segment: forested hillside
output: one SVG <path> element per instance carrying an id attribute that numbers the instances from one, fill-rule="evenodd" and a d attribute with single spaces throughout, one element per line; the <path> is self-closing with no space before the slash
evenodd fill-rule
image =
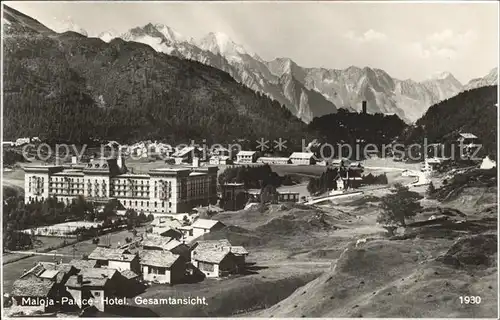
<path id="1" fill-rule="evenodd" d="M 286 137 L 288 141 L 300 142 L 305 125 L 278 103 L 239 84 L 224 72 L 197 62 L 185 60 L 157 52 L 147 45 L 116 39 L 108 43 L 96 38 L 88 38 L 73 32 L 58 34 L 48 29 L 35 20 L 4 5 L 4 139 L 11 139 L 22 136 L 38 136 L 49 141 L 66 141 L 74 143 L 85 143 L 91 138 L 124 142 L 149 139 L 161 139 L 173 143 L 187 142 L 191 139 L 222 143 L 243 138 L 252 141 L 261 137 L 269 138 Z"/>
<path id="2" fill-rule="evenodd" d="M 487 86 L 466 91 L 430 107 L 424 116 L 416 122 L 415 126 L 408 129 L 403 136 L 406 143 L 421 142 L 426 137 L 430 143 L 440 142 L 443 143 L 450 143 L 456 140 L 458 133 L 463 132 L 472 133 L 478 137 L 483 147 L 481 153 L 483 155 L 489 154 L 496 157 L 497 151 L 497 120 L 498 114 L 497 105 L 497 86 Z"/>
<path id="3" fill-rule="evenodd" d="M 406 124 L 400 118 L 395 115 L 388 116 L 381 114 L 366 114 L 353 112 L 349 112 L 344 109 L 340 109 L 336 114 L 330 114 L 314 119 L 308 126 L 309 131 L 324 141 L 332 144 L 339 143 L 354 143 L 362 141 L 379 145 L 388 144 L 394 140 L 406 128 Z"/>

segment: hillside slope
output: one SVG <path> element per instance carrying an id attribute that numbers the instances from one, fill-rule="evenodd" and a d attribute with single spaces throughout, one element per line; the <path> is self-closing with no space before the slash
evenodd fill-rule
<path id="1" fill-rule="evenodd" d="M 261 317 L 381 317 L 495 317 L 497 312 L 497 299 L 496 294 L 497 272 L 495 255 L 497 242 L 495 235 L 479 235 L 459 239 L 446 247 L 446 241 L 414 240 L 397 241 L 375 240 L 357 248 L 353 245 L 349 246 L 340 257 L 332 269 L 294 292 L 290 297 L 267 309 L 251 315 Z M 461 304 L 458 297 L 462 295 L 482 296 L 482 305 Z"/>
<path id="2" fill-rule="evenodd" d="M 243 138 L 251 141 L 259 137 L 271 138 L 280 136 L 299 141 L 305 125 L 278 103 L 239 84 L 227 73 L 200 63 L 186 60 L 157 52 L 147 45 L 115 39 L 108 43 L 96 38 L 88 38 L 75 32 L 55 33 L 37 21 L 4 5 L 4 133 L 6 140 L 22 136 L 39 136 L 50 141 L 84 142 L 92 138 L 118 140 L 122 142 L 147 139 L 164 139 L 171 143 L 186 143 L 191 139 L 222 143 Z"/>

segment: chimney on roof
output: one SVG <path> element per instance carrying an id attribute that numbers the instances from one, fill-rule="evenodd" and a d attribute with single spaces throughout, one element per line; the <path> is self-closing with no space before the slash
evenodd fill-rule
<path id="1" fill-rule="evenodd" d="M 81 285 L 83 282 L 83 275 L 79 274 L 78 276 L 77 274 L 77 283 Z"/>
<path id="2" fill-rule="evenodd" d="M 193 157 L 192 162 L 192 166 L 195 167 L 199 167 L 199 158 L 197 157 Z"/>
<path id="3" fill-rule="evenodd" d="M 362 102 L 362 113 L 365 114 L 367 113 L 367 102 L 368 101 L 364 100 Z"/>

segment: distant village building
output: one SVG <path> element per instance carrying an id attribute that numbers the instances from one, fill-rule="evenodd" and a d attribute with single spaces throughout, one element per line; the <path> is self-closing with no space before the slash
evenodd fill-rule
<path id="1" fill-rule="evenodd" d="M 217 156 L 213 155 L 215 156 L 211 156 L 209 160 L 209 164 L 214 165 L 229 165 L 233 163 L 232 159 L 228 156 Z"/>
<path id="2" fill-rule="evenodd" d="M 173 284 L 182 282 L 185 276 L 186 270 L 186 258 L 168 251 L 145 251 L 141 257 L 142 272 L 144 280 L 153 282 Z"/>
<path id="3" fill-rule="evenodd" d="M 488 156 L 486 156 L 482 161 L 480 167 L 480 169 L 484 169 L 486 170 L 491 169 L 496 167 L 496 162 L 493 160 Z"/>
<path id="4" fill-rule="evenodd" d="M 426 171 L 430 171 L 428 172 L 434 171 L 442 164 L 443 160 L 443 159 L 435 157 L 431 158 L 426 158 L 424 162 L 424 166 L 423 170 Z"/>
<path id="5" fill-rule="evenodd" d="M 22 146 L 26 144 L 30 143 L 30 141 L 31 141 L 29 137 L 23 137 L 25 138 L 20 138 L 16 139 L 15 144 L 15 146 Z"/>
<path id="6" fill-rule="evenodd" d="M 314 155 L 313 153 L 305 152 L 295 152 L 291 154 L 289 158 L 291 163 L 297 165 L 311 165 L 315 164 L 315 160 Z"/>
<path id="7" fill-rule="evenodd" d="M 457 140 L 461 148 L 460 151 L 461 152 L 460 156 L 463 158 L 467 159 L 474 155 L 477 150 L 481 147 L 478 137 L 471 133 L 459 133 L 459 136 Z"/>
<path id="8" fill-rule="evenodd" d="M 257 152 L 255 151 L 239 151 L 236 156 L 237 159 L 237 163 L 254 163 L 256 160 L 257 156 Z"/>
<path id="9" fill-rule="evenodd" d="M 222 195 L 221 199 L 222 207 L 226 210 L 235 210 L 243 208 L 245 204 L 247 196 L 246 195 L 245 187 L 244 183 L 226 183 L 221 186 L 222 191 Z"/>
<path id="10" fill-rule="evenodd" d="M 299 192 L 287 191 L 281 190 L 283 191 L 278 190 L 278 201 L 281 202 L 299 202 L 300 198 L 300 196 Z"/>
<path id="11" fill-rule="evenodd" d="M 300 194 L 301 193 L 292 191 L 286 190 L 277 190 L 277 201 L 280 202 L 299 202 L 300 200 Z M 261 202 L 261 190 L 259 189 L 250 189 L 248 190 L 247 191 L 247 195 L 251 202 Z"/>
<path id="12" fill-rule="evenodd" d="M 50 197 L 55 197 L 60 201 L 69 203 L 78 196 L 83 196 L 90 201 L 105 203 L 112 199 L 117 199 L 125 209 L 155 213 L 168 213 L 189 212 L 193 207 L 217 202 L 217 174 L 218 168 L 214 166 L 200 166 L 151 169 L 147 174 L 136 174 L 128 172 L 122 157 L 111 159 L 101 158 L 91 160 L 88 164 L 81 168 L 68 169 L 63 166 L 24 166 L 25 176 L 25 202 L 42 201 Z"/>
<path id="13" fill-rule="evenodd" d="M 194 146 L 189 146 L 182 149 L 176 151 L 170 156 L 175 159 L 175 163 L 177 164 L 186 163 L 192 163 L 194 158 L 195 158 L 199 159 L 203 157 L 203 151 L 200 149 Z"/>
<path id="14" fill-rule="evenodd" d="M 290 159 L 286 157 L 259 157 L 256 162 L 259 163 L 268 164 L 272 164 L 283 165 L 291 163 Z"/>
<path id="15" fill-rule="evenodd" d="M 225 227 L 226 225 L 221 222 L 216 220 L 204 219 L 199 218 L 191 225 L 193 232 L 193 237 L 196 238 L 205 234 L 219 230 Z"/>

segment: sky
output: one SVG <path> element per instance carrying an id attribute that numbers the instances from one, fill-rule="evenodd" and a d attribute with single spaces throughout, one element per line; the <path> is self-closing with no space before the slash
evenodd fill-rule
<path id="1" fill-rule="evenodd" d="M 198 39 L 210 32 L 221 32 L 226 34 L 235 42 L 266 60 L 282 57 L 290 58 L 303 67 L 319 67 L 341 69 L 351 66 L 381 68 L 395 78 L 421 81 L 443 71 L 451 72 L 462 83 L 485 75 L 498 64 L 498 3 L 494 1 L 486 3 L 443 2 L 439 3 L 335 2 L 180 2 L 173 3 L 159 2 L 25 2 L 9 2 L 8 5 L 36 19 L 56 31 L 62 24 L 72 21 L 85 30 L 89 36 L 96 36 L 102 32 L 111 30 L 119 34 L 151 22 L 165 24 L 185 36 Z"/>

